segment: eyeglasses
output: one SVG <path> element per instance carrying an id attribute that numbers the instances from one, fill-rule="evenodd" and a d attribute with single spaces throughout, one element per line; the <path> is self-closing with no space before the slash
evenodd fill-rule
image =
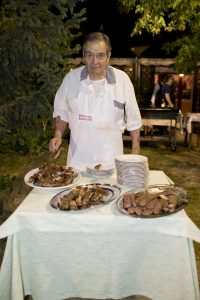
<path id="1" fill-rule="evenodd" d="M 107 54 L 105 53 L 99 53 L 95 54 L 87 51 L 84 53 L 84 57 L 87 59 L 92 59 L 96 58 L 98 60 L 104 60 L 107 56 Z"/>

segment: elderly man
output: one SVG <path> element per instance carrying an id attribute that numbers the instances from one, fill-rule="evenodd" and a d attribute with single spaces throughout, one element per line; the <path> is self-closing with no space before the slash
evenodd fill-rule
<path id="1" fill-rule="evenodd" d="M 126 128 L 132 137 L 132 154 L 139 154 L 140 148 L 140 143 L 139 139 L 140 135 L 141 119 L 140 112 L 137 103 L 133 86 L 127 74 L 124 72 L 110 66 L 109 63 L 111 52 L 111 47 L 109 39 L 106 35 L 99 32 L 95 32 L 88 35 L 85 39 L 83 46 L 83 61 L 85 65 L 71 71 L 66 75 L 55 97 L 53 117 L 56 118 L 56 127 L 54 136 L 49 143 L 49 148 L 51 152 L 57 151 L 62 141 L 62 136 L 66 127 L 69 126 L 70 132 L 70 139 L 67 162 L 67 165 L 84 170 L 88 164 L 103 163 L 114 164 L 114 157 L 123 153 L 123 145 L 122 134 Z"/>

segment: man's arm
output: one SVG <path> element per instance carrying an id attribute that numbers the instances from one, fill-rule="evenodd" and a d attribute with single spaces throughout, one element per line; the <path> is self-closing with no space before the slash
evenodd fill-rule
<path id="1" fill-rule="evenodd" d="M 169 105 L 169 107 L 173 108 L 174 106 L 171 100 L 170 94 L 169 93 L 165 93 L 165 98 Z"/>
<path id="2" fill-rule="evenodd" d="M 49 150 L 52 152 L 54 152 L 58 150 L 60 145 L 61 145 L 62 141 L 62 136 L 67 126 L 67 123 L 61 119 L 59 115 L 57 118 L 56 116 L 55 126 L 55 130 L 54 137 L 50 140 L 49 145 Z"/>
<path id="3" fill-rule="evenodd" d="M 135 129 L 137 130 L 130 131 L 130 135 L 132 138 L 132 149 L 131 153 L 134 154 L 139 154 L 140 152 L 140 129 Z"/>

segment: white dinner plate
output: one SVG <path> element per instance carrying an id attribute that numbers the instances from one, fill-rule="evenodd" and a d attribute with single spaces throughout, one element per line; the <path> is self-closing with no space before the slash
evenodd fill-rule
<path id="1" fill-rule="evenodd" d="M 86 167 L 86 171 L 90 174 L 94 176 L 109 176 L 113 174 L 115 170 L 115 166 L 110 164 L 103 163 L 94 163 L 96 164 L 91 164 Z M 94 168 L 99 164 L 100 166 L 100 168 L 98 169 Z"/>
<path id="2" fill-rule="evenodd" d="M 24 178 L 24 182 L 29 186 L 33 188 L 35 188 L 43 190 L 53 190 L 64 189 L 69 188 L 76 185 L 82 180 L 83 176 L 81 172 L 75 169 L 72 169 L 75 171 L 76 175 L 76 176 L 71 184 L 61 186 L 51 187 L 44 187 L 38 186 L 31 182 L 30 181 L 30 177 L 32 176 L 39 171 L 39 168 L 35 168 L 27 173 Z"/>
<path id="3" fill-rule="evenodd" d="M 125 154 L 121 155 L 115 157 L 115 162 L 122 163 L 144 163 L 148 162 L 148 158 L 146 156 L 134 154 Z"/>

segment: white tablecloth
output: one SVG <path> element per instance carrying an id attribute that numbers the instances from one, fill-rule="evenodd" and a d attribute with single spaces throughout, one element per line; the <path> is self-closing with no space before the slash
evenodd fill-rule
<path id="1" fill-rule="evenodd" d="M 189 113 L 186 117 L 186 125 L 188 134 L 191 134 L 191 122 L 194 121 L 200 122 L 200 113 Z"/>
<path id="2" fill-rule="evenodd" d="M 57 211 L 50 207 L 49 202 L 55 193 L 50 192 L 44 193 L 39 190 L 33 189 L 18 208 L 0 228 L 0 237 L 9 236 L 0 275 L 0 300 L 23 300 L 24 295 L 31 294 L 35 300 L 59 300 L 69 297 L 95 298 L 99 299 L 112 298 L 116 299 L 136 294 L 147 296 L 155 300 L 199 300 L 199 291 L 192 239 L 200 243 L 200 231 L 188 217 L 184 210 L 171 216 L 152 219 L 143 219 L 128 217 L 119 212 L 114 201 L 107 205 L 86 211 L 70 213 Z M 162 184 L 172 184 L 170 180 L 163 172 L 151 171 L 149 183 L 153 184 L 158 183 L 159 178 L 163 178 Z M 115 178 L 109 178 L 106 182 L 114 183 Z M 85 182 L 91 182 L 91 178 L 84 178 Z"/>

